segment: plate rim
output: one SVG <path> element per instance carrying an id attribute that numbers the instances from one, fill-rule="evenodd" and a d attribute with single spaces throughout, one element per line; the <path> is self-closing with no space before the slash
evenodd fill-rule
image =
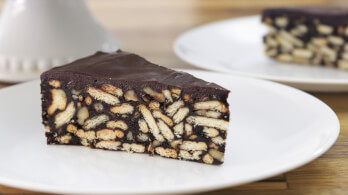
<path id="1" fill-rule="evenodd" d="M 30 182 L 7 179 L 0 176 L 0 183 L 6 185 L 21 189 L 38 191 L 39 192 L 59 193 L 80 194 L 116 194 L 151 194 L 174 193 L 195 193 L 213 190 L 239 185 L 256 181 L 286 172 L 287 172 L 304 165 L 312 161 L 320 156 L 328 150 L 334 144 L 338 137 L 340 132 L 340 125 L 339 120 L 337 116 L 333 110 L 326 104 L 321 100 L 312 95 L 298 89 L 281 84 L 270 81 L 247 77 L 233 76 L 234 77 L 238 77 L 242 79 L 252 80 L 264 83 L 284 87 L 288 90 L 293 90 L 304 95 L 310 96 L 313 100 L 325 107 L 329 112 L 330 110 L 330 115 L 333 115 L 337 126 L 332 128 L 333 133 L 331 139 L 326 142 L 323 146 L 321 151 L 300 162 L 299 162 L 284 166 L 280 166 L 272 172 L 257 177 L 253 177 L 253 179 L 247 179 L 241 180 L 237 182 L 222 182 L 213 186 L 182 187 L 179 189 L 173 190 L 173 188 L 156 190 L 138 191 L 114 191 L 107 189 L 104 191 L 99 190 L 95 191 L 86 190 L 67 188 L 61 189 L 60 187 L 56 187 L 52 186 L 39 184 L 34 182 Z M 232 75 L 221 73 L 198 70 L 180 69 L 176 70 L 182 71 L 186 71 L 190 73 L 195 72 L 199 72 L 215 74 L 221 74 L 227 76 L 232 76 Z M 2 89 L 0 92 L 6 89 L 18 87 L 20 85 L 38 82 L 38 80 L 35 80 L 16 85 Z"/>
<path id="2" fill-rule="evenodd" d="M 261 21 L 261 15 L 251 15 L 249 16 L 237 17 L 233 18 L 225 19 L 200 25 L 185 31 L 178 36 L 175 40 L 172 46 L 174 52 L 180 59 L 189 64 L 202 69 L 217 72 L 222 72 L 222 73 L 226 72 L 230 74 L 235 75 L 255 78 L 273 81 L 278 82 L 296 84 L 310 84 L 317 85 L 321 84 L 334 85 L 340 85 L 344 86 L 348 85 L 348 79 L 335 80 L 331 79 L 313 79 L 284 77 L 271 76 L 267 76 L 254 73 L 248 73 L 235 70 L 226 69 L 218 67 L 211 68 L 207 63 L 199 63 L 182 53 L 180 49 L 179 49 L 183 39 L 190 34 L 203 29 L 208 28 L 211 26 L 220 25 L 226 23 L 235 22 L 241 20 L 255 20 L 257 19 Z"/>

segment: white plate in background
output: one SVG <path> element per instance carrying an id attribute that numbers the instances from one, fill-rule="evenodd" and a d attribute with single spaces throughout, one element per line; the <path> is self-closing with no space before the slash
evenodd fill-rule
<path id="1" fill-rule="evenodd" d="M 151 157 L 147 154 L 129 154 L 125 152 L 98 150 L 80 146 L 47 145 L 41 118 L 39 81 L 29 82 L 0 90 L 0 184 L 31 190 L 45 192 L 71 194 L 154 194 L 199 192 L 237 185 L 262 179 L 288 171 L 309 162 L 322 154 L 330 148 L 337 138 L 340 126 L 336 115 L 328 106 L 313 96 L 293 88 L 267 81 L 204 71 L 185 71 L 211 82 L 215 82 L 231 90 L 229 98 L 231 117 L 231 121 L 224 164 L 220 166 L 207 165 L 193 162 L 175 160 L 158 157 Z"/>
<path id="2" fill-rule="evenodd" d="M 183 60 L 195 66 L 206 69 L 271 80 L 283 83 L 301 89 L 311 91 L 334 92 L 348 92 L 348 71 L 324 67 L 317 67 L 295 64 L 286 63 L 273 60 L 264 55 L 262 38 L 267 32 L 266 27 L 262 25 L 260 16 L 250 16 L 239 18 L 226 20 L 212 23 L 192 29 L 182 34 L 176 41 L 174 45 L 174 51 Z"/>

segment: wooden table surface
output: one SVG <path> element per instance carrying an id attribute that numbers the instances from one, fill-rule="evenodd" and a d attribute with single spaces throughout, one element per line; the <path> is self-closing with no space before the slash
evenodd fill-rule
<path id="1" fill-rule="evenodd" d="M 89 0 L 88 4 L 91 10 L 102 25 L 116 35 L 121 42 L 124 49 L 130 51 L 137 53 L 147 58 L 152 61 L 165 66 L 179 68 L 195 68 L 181 60 L 173 54 L 172 46 L 175 38 L 183 32 L 193 27 L 214 21 L 236 17 L 258 14 L 264 7 L 281 6 L 326 5 L 348 6 L 348 2 L 343 0 L 228 0 L 109 0 Z M 341 125 L 341 132 L 339 138 L 332 148 L 319 158 L 304 166 L 278 176 L 261 181 L 248 184 L 241 186 L 228 188 L 206 193 L 207 194 L 321 194 L 348 194 L 348 93 L 311 93 L 325 102 L 335 111 L 339 118 Z M 37 194 L 39 193 L 3 186 L 0 185 L 0 194 Z M 5 87 L 11 84 L 0 83 L 0 87 Z M 0 7 L 4 2 L 0 1 Z"/>

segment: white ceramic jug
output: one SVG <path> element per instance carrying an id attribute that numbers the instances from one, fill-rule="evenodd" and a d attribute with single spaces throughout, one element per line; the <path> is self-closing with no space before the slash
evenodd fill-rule
<path id="1" fill-rule="evenodd" d="M 103 29 L 93 17 L 89 11 L 84 0 L 6 0 L 0 19 L 0 81 L 17 82 L 37 78 L 40 73 L 52 67 L 61 65 L 91 54 L 99 50 L 107 52 L 118 50 L 119 45 L 115 38 Z"/>

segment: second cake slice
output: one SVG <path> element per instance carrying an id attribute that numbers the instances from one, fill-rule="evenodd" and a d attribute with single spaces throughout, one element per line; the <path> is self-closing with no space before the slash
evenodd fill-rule
<path id="1" fill-rule="evenodd" d="M 46 134 L 48 144 L 64 144 L 81 145 L 110 150 L 122 150 L 133 152 L 156 154 L 170 158 L 190 160 L 212 164 L 219 164 L 223 163 L 227 133 L 229 125 L 229 113 L 227 99 L 229 91 L 213 83 L 209 83 L 183 72 L 179 72 L 155 65 L 137 55 L 120 51 L 113 53 L 105 53 L 99 52 L 94 55 L 74 62 L 70 64 L 47 71 L 41 75 L 42 110 L 43 122 L 47 130 Z"/>
<path id="2" fill-rule="evenodd" d="M 263 11 L 262 22 L 269 27 L 269 32 L 264 36 L 265 52 L 267 56 L 274 58 L 280 61 L 302 64 L 320 65 L 330 67 L 336 67 L 340 69 L 348 70 L 348 45 L 347 41 L 348 33 L 348 9 L 343 7 L 339 8 L 335 7 L 290 7 L 286 8 L 271 8 Z"/>

